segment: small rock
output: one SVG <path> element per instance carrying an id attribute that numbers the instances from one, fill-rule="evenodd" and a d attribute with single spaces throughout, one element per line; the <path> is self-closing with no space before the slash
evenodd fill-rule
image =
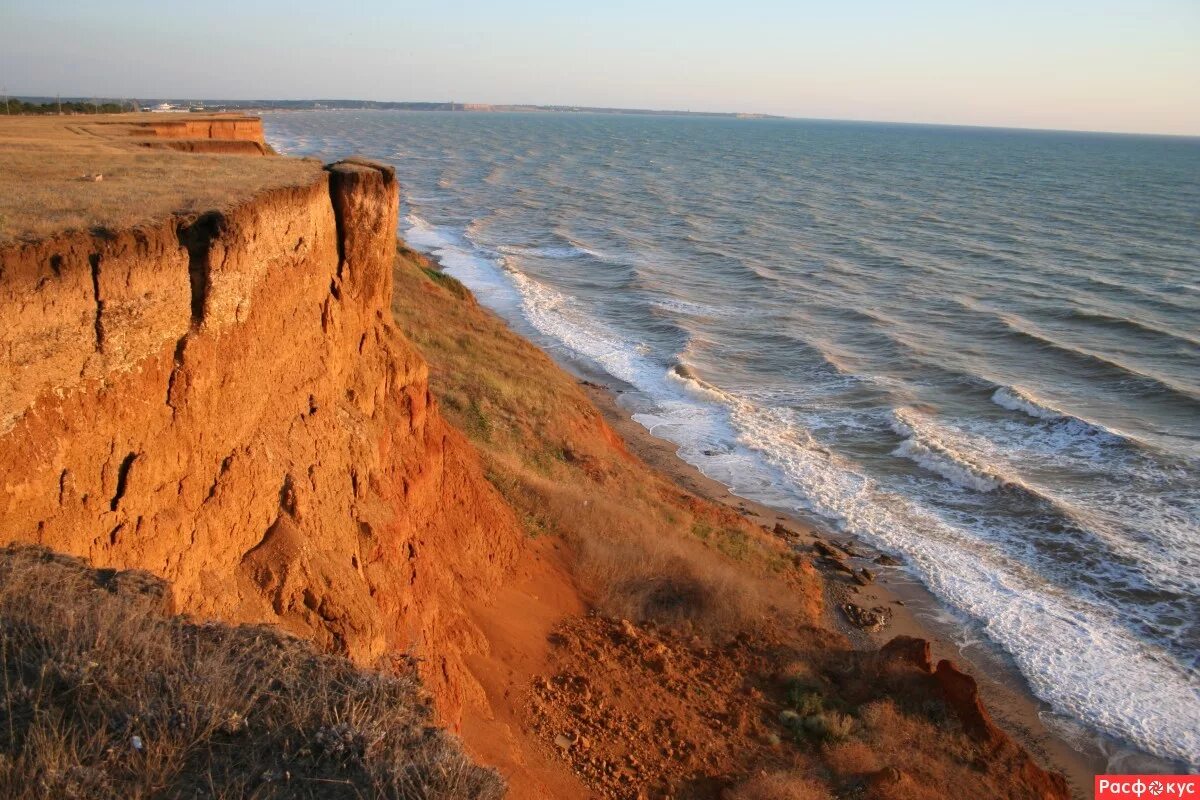
<path id="1" fill-rule="evenodd" d="M 572 742 L 570 738 L 563 734 L 558 734 L 554 740 L 554 744 L 562 750 L 568 750 L 571 746 Z"/>
<path id="2" fill-rule="evenodd" d="M 841 554 L 828 544 L 821 540 L 818 539 L 813 541 L 813 548 L 821 555 L 832 558 L 840 558 Z"/>
<path id="3" fill-rule="evenodd" d="M 841 609 L 851 624 L 865 631 L 870 632 L 879 630 L 886 626 L 890 621 L 892 614 L 890 610 L 883 606 L 868 609 L 853 603 L 847 603 L 841 604 Z"/>
<path id="4" fill-rule="evenodd" d="M 894 558 L 886 554 L 881 554 L 874 559 L 875 563 L 885 566 L 900 566 L 901 562 Z"/>
<path id="5" fill-rule="evenodd" d="M 866 586 L 873 582 L 875 577 L 871 571 L 865 568 L 862 568 L 856 572 L 852 572 L 852 575 L 855 581 L 861 585 Z"/>
<path id="6" fill-rule="evenodd" d="M 821 561 L 824 565 L 838 571 L 843 572 L 854 577 L 856 574 L 853 568 L 840 558 L 836 556 L 827 556 Z"/>

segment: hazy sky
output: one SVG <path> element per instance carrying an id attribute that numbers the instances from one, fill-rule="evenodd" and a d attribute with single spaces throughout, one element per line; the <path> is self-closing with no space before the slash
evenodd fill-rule
<path id="1" fill-rule="evenodd" d="M 10 94 L 252 99 L 323 98 L 597 105 L 779 113 L 791 116 L 1200 134 L 1200 0 L 989 0 L 831 0 L 819 3 L 794 0 L 662 0 L 579 2 L 552 0 L 316 3 L 309 0 L 228 2 L 0 0 L 0 78 Z"/>

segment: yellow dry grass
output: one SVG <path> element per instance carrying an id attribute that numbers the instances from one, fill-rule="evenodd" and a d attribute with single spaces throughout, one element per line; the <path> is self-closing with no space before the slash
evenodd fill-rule
<path id="1" fill-rule="evenodd" d="M 186 153 L 145 149 L 127 134 L 131 124 L 148 115 L 122 115 L 114 117 L 0 117 L 0 243 L 41 239 L 69 231 L 128 228 L 161 220 L 173 214 L 186 214 L 228 208 L 256 194 L 276 187 L 305 184 L 317 179 L 322 165 L 311 160 Z M 86 177 L 96 175 L 104 176 L 97 182 Z"/>
<path id="2" fill-rule="evenodd" d="M 368 797 L 402 800 L 498 800 L 505 791 L 497 773 L 471 764 L 456 739 L 433 728 L 430 706 L 409 661 L 396 657 L 381 671 L 359 669 L 345 658 L 317 653 L 311 644 L 266 627 L 198 623 L 168 613 L 169 586 L 146 572 L 91 568 L 81 561 L 37 547 L 11 546 L 0 550 L 0 795 L 15 800 L 91 800 L 169 798 L 347 800 Z"/>

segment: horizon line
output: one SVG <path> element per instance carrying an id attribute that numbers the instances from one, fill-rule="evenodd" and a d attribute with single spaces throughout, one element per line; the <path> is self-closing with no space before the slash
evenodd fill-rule
<path id="1" fill-rule="evenodd" d="M 238 103 L 242 104 L 301 103 L 364 103 L 410 105 L 440 105 L 483 106 L 501 109 L 535 109 L 542 113 L 615 113 L 669 116 L 712 116 L 768 119 L 796 121 L 902 125 L 921 127 L 940 127 L 1006 131 L 1021 131 L 1051 133 L 1074 133 L 1119 136 L 1166 137 L 1181 139 L 1199 139 L 1200 131 L 1186 133 L 1026 126 L 995 123 L 941 122 L 905 119 L 844 118 L 794 115 L 752 111 L 727 111 L 637 107 L 633 106 L 599 106 L 559 103 L 500 103 L 452 100 L 379 100 L 347 98 L 204 98 L 189 100 L 167 97 L 119 97 L 68 95 L 67 101 L 151 101 L 189 103 Z M 49 95 L 25 95 L 7 94 L 8 100 L 53 100 Z M 418 109 L 377 109 L 382 110 L 422 110 Z M 464 109 L 458 113 L 473 113 Z M 320 109 L 294 109 L 299 111 Z"/>

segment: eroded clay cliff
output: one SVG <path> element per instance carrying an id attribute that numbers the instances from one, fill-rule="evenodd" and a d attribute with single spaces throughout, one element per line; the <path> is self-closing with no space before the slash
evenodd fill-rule
<path id="1" fill-rule="evenodd" d="M 332 164 L 315 182 L 271 190 L 227 212 L 167 219 L 154 226 L 111 233 L 81 233 L 0 248 L 0 484 L 0 542 L 28 541 L 87 558 L 97 566 L 148 569 L 172 582 L 181 611 L 233 621 L 269 621 L 368 663 L 389 649 L 415 649 L 425 660 L 425 678 L 451 722 L 478 690 L 461 661 L 479 639 L 459 602 L 489 592 L 515 557 L 520 538 L 511 513 L 483 477 L 473 451 L 442 419 L 428 389 L 426 364 L 398 332 L 390 314 L 398 194 L 393 170 L 365 161 Z"/>

